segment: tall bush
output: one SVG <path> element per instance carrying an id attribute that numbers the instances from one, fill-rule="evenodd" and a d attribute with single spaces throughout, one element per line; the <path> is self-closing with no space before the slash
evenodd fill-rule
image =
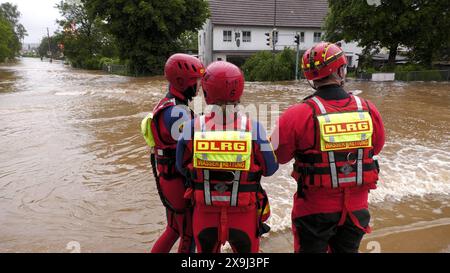
<path id="1" fill-rule="evenodd" d="M 246 80 L 251 81 L 274 81 L 293 80 L 295 77 L 295 64 L 296 52 L 290 48 L 287 48 L 273 56 L 271 52 L 267 51 L 262 51 L 249 58 L 242 67 Z"/>

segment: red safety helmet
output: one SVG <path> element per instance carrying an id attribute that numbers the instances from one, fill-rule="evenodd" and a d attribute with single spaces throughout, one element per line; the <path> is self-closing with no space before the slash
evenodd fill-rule
<path id="1" fill-rule="evenodd" d="M 342 66 L 347 64 L 347 59 L 342 49 L 338 46 L 332 43 L 322 42 L 309 49 L 305 52 L 302 58 L 302 67 L 305 76 L 307 80 L 317 80 L 322 79 L 327 77 L 333 73 L 337 72 Z"/>
<path id="2" fill-rule="evenodd" d="M 165 76 L 171 85 L 170 92 L 174 95 L 178 97 L 186 98 L 186 95 L 191 96 L 191 97 L 195 95 L 196 89 L 194 94 L 185 94 L 185 91 L 192 93 L 193 87 L 197 84 L 199 79 L 201 79 L 204 74 L 205 70 L 204 66 L 201 61 L 197 58 L 193 56 L 185 54 L 178 53 L 171 56 L 167 61 L 165 65 Z"/>
<path id="3" fill-rule="evenodd" d="M 202 80 L 202 88 L 204 93 L 206 104 L 216 104 L 234 102 L 238 102 L 243 94 L 244 84 L 244 77 L 242 72 L 236 65 L 223 61 L 218 61 L 209 65 L 206 70 L 205 75 Z"/>

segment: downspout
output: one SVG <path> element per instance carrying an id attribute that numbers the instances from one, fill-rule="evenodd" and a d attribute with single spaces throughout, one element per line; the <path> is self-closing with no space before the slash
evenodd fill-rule
<path id="1" fill-rule="evenodd" d="M 209 62 L 208 64 L 213 62 L 213 58 L 214 42 L 214 25 L 211 20 L 210 23 L 210 29 L 211 33 L 210 37 L 210 41 Z"/>

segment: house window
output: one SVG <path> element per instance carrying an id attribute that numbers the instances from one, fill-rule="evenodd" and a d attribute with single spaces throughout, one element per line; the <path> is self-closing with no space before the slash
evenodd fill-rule
<path id="1" fill-rule="evenodd" d="M 346 56 L 347 58 L 347 64 L 348 62 L 347 66 L 349 67 L 353 67 L 353 62 L 352 64 L 353 58 L 353 56 Z"/>
<path id="2" fill-rule="evenodd" d="M 243 42 L 251 42 L 251 31 L 244 31 L 242 32 L 243 34 Z"/>
<path id="3" fill-rule="evenodd" d="M 317 43 L 321 41 L 321 32 L 314 32 L 314 42 Z"/>
<path id="4" fill-rule="evenodd" d="M 223 41 L 226 42 L 231 42 L 232 40 L 232 31 L 230 30 L 224 30 L 223 33 Z"/>
<path id="5" fill-rule="evenodd" d="M 300 37 L 300 41 L 298 42 L 303 43 L 305 42 L 305 33 L 303 32 L 301 32 L 299 33 Z"/>

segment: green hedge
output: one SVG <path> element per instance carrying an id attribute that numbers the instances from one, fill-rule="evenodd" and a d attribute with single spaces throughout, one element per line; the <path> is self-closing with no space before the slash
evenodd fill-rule
<path id="1" fill-rule="evenodd" d="M 103 67 L 105 65 L 114 65 L 112 64 L 116 65 L 120 64 L 120 60 L 119 59 L 115 59 L 106 57 L 102 57 L 99 61 L 100 67 Z"/>
<path id="2" fill-rule="evenodd" d="M 295 63 L 296 53 L 293 49 L 285 48 L 284 50 L 278 53 L 274 57 L 271 52 L 267 51 L 263 51 L 258 53 L 251 57 L 246 61 L 242 67 L 245 77 L 247 81 L 276 81 L 291 80 L 295 79 Z"/>
<path id="3" fill-rule="evenodd" d="M 404 81 L 444 81 L 449 79 L 449 75 L 450 71 L 430 70 L 426 71 L 410 71 L 396 72 L 395 75 L 395 80 Z"/>
<path id="4" fill-rule="evenodd" d="M 118 64 L 121 62 L 117 59 L 112 59 L 107 57 L 93 56 L 92 57 L 80 58 L 72 59 L 71 62 L 72 66 L 76 68 L 79 68 L 91 70 L 100 70 L 102 69 L 104 65 L 113 64 Z"/>
<path id="5" fill-rule="evenodd" d="M 397 65 L 395 68 L 395 72 L 406 72 L 419 71 L 423 71 L 427 70 L 426 68 L 418 64 L 407 64 L 403 65 Z"/>
<path id="6" fill-rule="evenodd" d="M 85 67 L 83 68 L 93 70 L 97 70 L 101 69 L 100 60 L 102 59 L 99 57 L 94 57 L 96 56 L 92 57 L 91 57 L 84 60 L 84 65 L 81 67 Z"/>

